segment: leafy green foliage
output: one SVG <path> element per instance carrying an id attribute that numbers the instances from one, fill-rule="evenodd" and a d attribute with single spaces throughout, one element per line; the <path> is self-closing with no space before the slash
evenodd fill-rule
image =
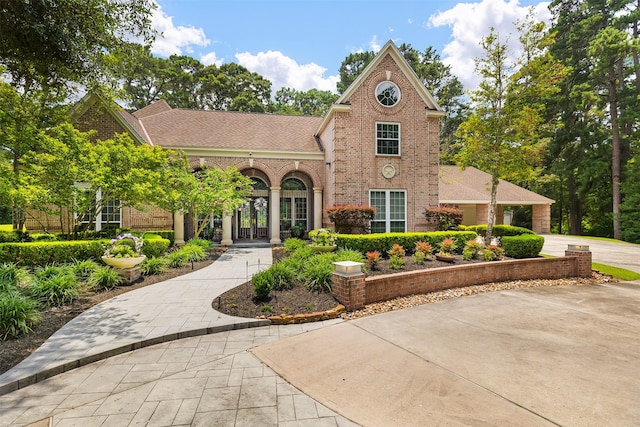
<path id="1" fill-rule="evenodd" d="M 272 275 L 271 271 L 268 269 L 257 273 L 253 275 L 251 280 L 253 285 L 255 296 L 257 300 L 266 300 L 269 296 L 272 289 L 271 283 L 273 282 Z"/>
<path id="2" fill-rule="evenodd" d="M 101 267 L 98 263 L 92 260 L 85 260 L 81 261 L 77 260 L 70 265 L 74 273 L 79 280 L 84 281 L 88 279 L 94 271 Z"/>
<path id="3" fill-rule="evenodd" d="M 188 260 L 188 254 L 181 250 L 179 250 L 170 253 L 166 258 L 167 262 L 167 266 L 170 268 L 179 268 L 183 267 L 187 264 Z"/>
<path id="4" fill-rule="evenodd" d="M 160 274 L 165 271 L 167 264 L 166 259 L 159 257 L 147 257 L 140 265 L 141 273 L 146 276 L 156 275 Z"/>
<path id="5" fill-rule="evenodd" d="M 272 289 L 277 291 L 288 290 L 294 287 L 297 274 L 296 270 L 294 267 L 294 263 L 285 260 L 274 263 L 269 269 L 270 271 L 269 279 L 271 282 L 270 284 Z"/>
<path id="6" fill-rule="evenodd" d="M 322 91 L 315 89 L 311 89 L 305 92 L 285 87 L 278 90 L 275 95 L 274 109 L 277 114 L 297 115 L 318 116 L 324 116 L 328 111 L 332 104 L 340 97 L 330 91 Z"/>
<path id="7" fill-rule="evenodd" d="M 32 332 L 33 328 L 40 320 L 41 316 L 38 310 L 38 303 L 14 291 L 8 292 L 0 292 L 0 341 L 2 341 Z"/>
<path id="8" fill-rule="evenodd" d="M 289 254 L 290 254 L 303 247 L 307 247 L 307 243 L 301 239 L 297 238 L 289 238 L 284 241 L 283 247 L 285 252 Z"/>
<path id="9" fill-rule="evenodd" d="M 301 279 L 307 289 L 316 292 L 329 292 L 331 289 L 331 279 L 334 269 L 333 263 L 337 258 L 337 253 L 321 253 L 308 259 L 304 269 L 300 274 Z"/>
<path id="10" fill-rule="evenodd" d="M 331 222 L 335 223 L 337 233 L 357 234 L 364 234 L 370 231 L 370 221 L 375 217 L 375 207 L 367 206 L 339 205 L 337 206 L 333 206 L 326 209 L 328 215 Z"/>
<path id="11" fill-rule="evenodd" d="M 30 279 L 30 275 L 28 271 L 24 268 L 20 267 L 16 264 L 11 262 L 7 262 L 0 265 L 0 282 L 11 285 L 15 287 L 23 287 L 29 284 Z M 3 289 L 0 285 L 0 291 Z"/>
<path id="12" fill-rule="evenodd" d="M 188 241 L 185 246 L 195 245 L 198 246 L 207 252 L 212 246 L 213 245 L 211 241 L 199 238 L 195 238 Z"/>
<path id="13" fill-rule="evenodd" d="M 456 253 L 460 253 L 466 241 L 476 238 L 477 234 L 473 231 L 450 231 L 448 232 L 420 232 L 398 233 L 383 233 L 356 235 L 337 235 L 336 240 L 338 247 L 352 249 L 362 253 L 378 250 L 382 253 L 387 253 L 392 247 L 396 243 L 409 250 L 413 251 L 417 242 L 420 241 L 428 243 L 433 247 L 437 247 L 443 239 L 450 237 L 456 242 Z"/>
<path id="14" fill-rule="evenodd" d="M 41 305 L 46 307 L 53 306 L 61 306 L 72 302 L 79 298 L 80 294 L 79 282 L 71 268 L 67 266 L 60 267 L 48 266 L 35 271 L 36 279 L 28 288 L 29 295 Z"/>
<path id="15" fill-rule="evenodd" d="M 428 223 L 436 224 L 436 229 L 440 231 L 454 230 L 458 228 L 462 222 L 463 218 L 463 211 L 459 209 L 451 207 L 439 207 L 435 208 L 425 208 L 424 214 Z"/>
<path id="16" fill-rule="evenodd" d="M 186 245 L 177 251 L 182 253 L 184 257 L 187 262 L 196 262 L 205 260 L 207 258 L 207 254 L 202 247 L 195 244 L 190 245 Z"/>
<path id="17" fill-rule="evenodd" d="M 163 255 L 168 249 L 170 244 L 170 240 L 159 237 L 151 239 L 147 238 L 144 238 L 144 244 L 142 247 L 142 252 L 147 258 L 154 257 L 158 257 Z"/>
<path id="18" fill-rule="evenodd" d="M 15 243 L 4 243 L 0 244 L 0 262 L 14 262 L 18 265 L 23 266 L 45 266 L 49 264 L 59 264 L 71 263 L 75 260 L 83 259 L 100 259 L 104 251 L 103 241 L 67 241 L 45 242 Z"/>
<path id="19" fill-rule="evenodd" d="M 107 266 L 103 266 L 96 269 L 91 275 L 88 280 L 88 284 L 91 289 L 98 291 L 113 289 L 113 288 L 122 284 L 124 279 L 112 268 Z"/>
<path id="20" fill-rule="evenodd" d="M 544 244 L 544 238 L 545 237 L 533 234 L 524 234 L 516 236 L 504 236 L 502 239 L 502 247 L 504 250 L 504 255 L 513 258 L 528 258 L 537 257 L 540 253 Z"/>

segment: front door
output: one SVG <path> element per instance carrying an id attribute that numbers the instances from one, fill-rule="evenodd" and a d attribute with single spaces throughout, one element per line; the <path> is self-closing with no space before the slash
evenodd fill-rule
<path id="1" fill-rule="evenodd" d="M 264 239 L 268 238 L 268 197 L 255 197 L 241 207 L 238 211 L 237 219 L 238 239 Z"/>

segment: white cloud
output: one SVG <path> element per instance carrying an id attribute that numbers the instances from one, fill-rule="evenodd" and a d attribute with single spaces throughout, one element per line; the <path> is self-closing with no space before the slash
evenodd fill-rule
<path id="1" fill-rule="evenodd" d="M 217 56 L 215 52 L 211 52 L 201 56 L 200 61 L 203 64 L 207 66 L 210 65 L 214 65 L 219 66 L 223 64 L 225 59 L 221 58 L 217 58 Z"/>
<path id="2" fill-rule="evenodd" d="M 508 41 L 509 50 L 512 54 L 517 55 L 518 37 L 514 22 L 526 16 L 530 6 L 520 6 L 519 0 L 482 0 L 474 3 L 459 3 L 450 9 L 431 16 L 428 24 L 433 27 L 450 26 L 452 34 L 452 41 L 445 46 L 442 52 L 443 62 L 451 66 L 453 74 L 459 78 L 466 88 L 475 88 L 479 82 L 479 78 L 474 74 L 474 58 L 482 57 L 483 53 L 480 43 L 481 39 L 487 35 L 491 26 L 499 34 L 502 42 Z M 535 8 L 537 18 L 549 22 L 550 14 L 547 8 L 550 2 L 540 2 Z"/>
<path id="3" fill-rule="evenodd" d="M 373 36 L 369 44 L 370 49 L 375 53 L 376 53 L 380 50 L 382 46 L 379 41 L 378 42 L 377 36 Z"/>
<path id="4" fill-rule="evenodd" d="M 273 94 L 282 87 L 287 87 L 295 89 L 299 91 L 306 91 L 314 88 L 320 90 L 325 90 L 336 92 L 336 85 L 339 80 L 339 75 L 323 77 L 327 69 L 314 63 L 304 64 L 300 64 L 278 51 L 269 51 L 265 52 L 260 52 L 255 55 L 248 52 L 235 54 L 238 63 L 251 71 L 259 74 L 272 82 L 272 92 Z"/>
<path id="5" fill-rule="evenodd" d="M 173 22 L 173 18 L 169 16 L 159 6 L 154 12 L 152 18 L 152 27 L 158 31 L 158 35 L 152 46 L 152 53 L 164 56 L 169 56 L 173 54 L 181 55 L 183 52 L 190 53 L 194 52 L 190 46 L 207 46 L 210 42 L 206 37 L 203 29 L 193 27 L 175 26 Z"/>

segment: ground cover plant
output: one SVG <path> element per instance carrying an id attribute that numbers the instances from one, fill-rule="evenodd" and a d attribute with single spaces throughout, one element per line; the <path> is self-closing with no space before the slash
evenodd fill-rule
<path id="1" fill-rule="evenodd" d="M 112 268 L 92 260 L 77 260 L 68 264 L 29 268 L 10 263 L 0 264 L 0 374 L 18 363 L 38 347 L 53 333 L 76 316 L 92 306 L 117 295 L 175 277 L 209 265 L 227 249 L 220 247 L 211 247 L 211 242 L 200 242 L 196 241 L 174 250 L 167 255 L 148 259 L 147 273 L 136 282 L 128 286 L 122 286 L 122 277 Z M 176 256 L 186 260 L 180 268 L 167 268 L 169 256 Z M 200 253 L 204 250 L 204 258 Z"/>

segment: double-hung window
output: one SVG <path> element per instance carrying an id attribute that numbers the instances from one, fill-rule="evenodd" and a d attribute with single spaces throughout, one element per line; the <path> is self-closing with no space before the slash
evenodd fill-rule
<path id="1" fill-rule="evenodd" d="M 406 190 L 370 190 L 370 206 L 374 207 L 376 211 L 375 217 L 371 222 L 371 233 L 397 232 L 406 232 Z"/>
<path id="2" fill-rule="evenodd" d="M 376 125 L 376 155 L 395 156 L 400 156 L 400 127 L 399 123 L 378 122 Z"/>

